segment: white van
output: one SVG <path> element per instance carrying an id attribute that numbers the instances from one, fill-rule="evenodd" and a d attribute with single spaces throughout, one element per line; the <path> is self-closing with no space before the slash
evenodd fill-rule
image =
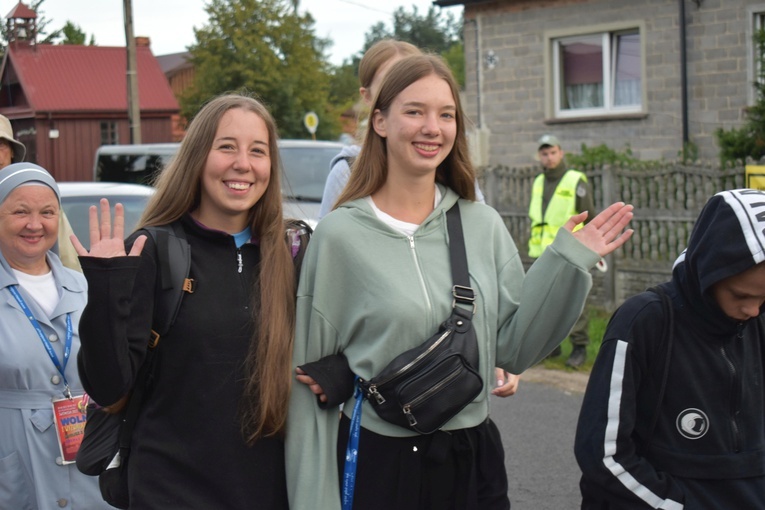
<path id="1" fill-rule="evenodd" d="M 159 143 L 155 144 L 105 145 L 97 148 L 94 167 L 94 181 L 137 183 L 151 185 L 154 175 L 164 168 L 177 151 L 180 143 Z"/>

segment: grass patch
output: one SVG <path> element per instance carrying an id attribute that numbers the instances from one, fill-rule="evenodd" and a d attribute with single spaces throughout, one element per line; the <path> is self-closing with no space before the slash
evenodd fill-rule
<path id="1" fill-rule="evenodd" d="M 577 369 L 573 369 L 564 365 L 572 349 L 572 345 L 567 338 L 561 345 L 561 355 L 557 357 L 544 359 L 542 364 L 545 368 L 589 373 L 597 355 L 611 314 L 604 309 L 596 307 L 588 306 L 587 311 L 589 318 L 589 333 L 590 341 L 587 347 L 587 358 L 584 364 Z"/>

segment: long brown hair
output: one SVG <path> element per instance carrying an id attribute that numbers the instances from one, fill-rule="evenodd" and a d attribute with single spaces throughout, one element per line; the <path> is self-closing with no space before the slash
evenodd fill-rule
<path id="1" fill-rule="evenodd" d="M 456 105 L 456 135 L 453 148 L 436 170 L 436 181 L 445 185 L 455 191 L 460 197 L 475 201 L 475 171 L 469 158 L 465 128 L 465 116 L 461 105 L 458 86 L 446 63 L 440 57 L 433 55 L 413 55 L 398 61 L 387 72 L 374 101 L 368 121 L 371 127 L 375 111 L 386 115 L 396 97 L 407 87 L 417 81 L 431 75 L 435 75 L 448 83 Z M 388 168 L 387 141 L 370 127 L 365 136 L 361 151 L 355 162 L 348 182 L 335 204 L 340 204 L 373 194 L 382 187 L 387 178 Z"/>
<path id="2" fill-rule="evenodd" d="M 271 168 L 269 185 L 263 195 L 251 209 L 249 222 L 253 235 L 259 239 L 261 254 L 257 284 L 260 290 L 253 294 L 253 316 L 256 326 L 246 361 L 247 377 L 242 404 L 242 427 L 248 442 L 253 442 L 260 437 L 284 434 L 291 380 L 291 358 L 294 330 L 295 302 L 295 284 L 294 267 L 285 239 L 285 225 L 282 215 L 279 152 L 277 148 L 278 135 L 275 121 L 265 106 L 254 98 L 239 94 L 227 94 L 214 98 L 204 105 L 191 122 L 176 155 L 155 182 L 156 189 L 140 221 L 139 226 L 161 225 L 171 223 L 199 206 L 201 193 L 201 178 L 220 120 L 227 111 L 237 108 L 257 114 L 265 122 L 268 131 Z"/>

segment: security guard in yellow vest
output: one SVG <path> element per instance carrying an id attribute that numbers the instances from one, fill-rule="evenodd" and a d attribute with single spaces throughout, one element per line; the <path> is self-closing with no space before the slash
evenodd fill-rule
<path id="1" fill-rule="evenodd" d="M 570 217 L 584 211 L 588 211 L 588 217 L 585 223 L 596 215 L 591 188 L 584 173 L 576 170 L 566 168 L 563 151 L 556 136 L 546 134 L 539 139 L 537 156 L 543 168 L 543 173 L 536 177 L 533 185 L 529 211 L 531 223 L 531 234 L 529 242 L 529 256 L 537 258 L 553 240 L 558 231 Z M 582 365 L 586 359 L 586 347 L 589 342 L 587 313 L 585 309 L 569 335 L 573 348 L 566 364 L 571 367 L 576 368 Z M 557 357 L 560 353 L 559 347 L 549 355 Z"/>

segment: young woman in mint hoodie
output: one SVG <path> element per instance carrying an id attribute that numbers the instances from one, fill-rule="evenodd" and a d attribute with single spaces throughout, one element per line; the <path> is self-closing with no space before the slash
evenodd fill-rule
<path id="1" fill-rule="evenodd" d="M 342 204 L 319 223 L 304 260 L 298 294 L 293 366 L 342 352 L 356 376 L 370 380 L 397 355 L 422 343 L 433 334 L 452 309 L 452 285 L 445 212 L 459 201 L 472 289 L 477 293 L 473 324 L 478 340 L 480 373 L 485 389 L 435 434 L 420 435 L 382 420 L 368 402 L 364 401 L 353 506 L 363 510 L 386 509 L 458 508 L 509 509 L 503 454 L 498 431 L 487 418 L 495 365 L 518 374 L 543 358 L 565 338 L 580 312 L 591 284 L 589 270 L 604 255 L 623 245 L 632 233 L 624 230 L 632 215 L 630 205 L 613 204 L 573 235 L 573 227 L 584 220 L 586 214 L 574 215 L 544 254 L 525 275 L 518 251 L 496 210 L 475 201 L 475 174 L 468 158 L 464 119 L 456 83 L 443 60 L 432 55 L 409 56 L 390 66 L 371 109 L 367 134 L 350 180 L 337 203 Z M 342 417 L 320 409 L 308 385 L 294 384 L 290 400 L 286 442 L 288 491 L 291 509 L 341 509 L 340 483 L 353 400 L 346 402 Z"/>

